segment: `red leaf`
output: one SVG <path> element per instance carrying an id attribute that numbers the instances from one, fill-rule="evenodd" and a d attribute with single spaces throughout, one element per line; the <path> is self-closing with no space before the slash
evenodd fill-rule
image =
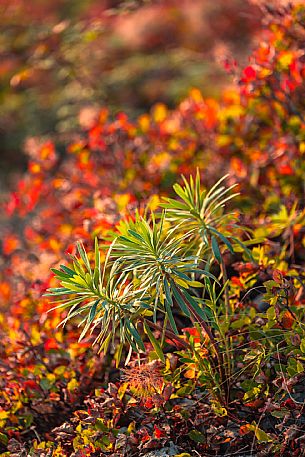
<path id="1" fill-rule="evenodd" d="M 251 66 L 247 66 L 243 71 L 243 82 L 250 82 L 254 80 L 255 80 L 256 76 L 256 70 Z"/>
<path id="2" fill-rule="evenodd" d="M 30 390 L 34 390 L 39 391 L 41 390 L 40 386 L 35 382 L 37 381 L 32 380 L 29 380 L 25 381 L 23 385 L 24 385 L 24 387 L 29 389 Z"/>
<path id="3" fill-rule="evenodd" d="M 154 432 L 156 439 L 160 439 L 162 437 L 166 436 L 166 434 L 163 430 L 159 429 L 155 424 L 154 426 Z"/>
<path id="4" fill-rule="evenodd" d="M 59 348 L 58 344 L 56 340 L 52 338 L 48 338 L 44 344 L 44 347 L 46 351 L 52 350 L 53 349 L 57 349 Z"/>
<path id="5" fill-rule="evenodd" d="M 287 165 L 283 165 L 279 166 L 279 172 L 280 174 L 286 176 L 284 175 L 290 176 L 288 175 L 293 175 L 294 173 L 294 171 L 290 165 L 286 164 Z"/>

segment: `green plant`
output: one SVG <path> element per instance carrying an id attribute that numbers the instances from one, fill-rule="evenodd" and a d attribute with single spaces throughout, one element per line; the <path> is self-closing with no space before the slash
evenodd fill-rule
<path id="1" fill-rule="evenodd" d="M 230 339 L 226 338 L 230 315 L 233 309 L 228 296 L 228 283 L 223 256 L 225 249 L 233 253 L 241 248 L 250 256 L 250 251 L 236 235 L 241 229 L 236 223 L 234 213 L 224 213 L 225 204 L 237 194 L 229 194 L 234 187 L 225 188 L 222 184 L 226 176 L 215 184 L 209 192 L 201 189 L 199 171 L 196 178 L 188 181 L 183 177 L 184 185 L 175 184 L 174 189 L 180 199 L 165 199 L 162 213 L 142 217 L 137 213 L 134 219 L 124 220 L 119 224 L 108 249 L 102 266 L 98 242 L 96 238 L 94 255 L 87 254 L 82 244 L 77 244 L 79 257 L 71 256 L 72 264 L 53 270 L 62 287 L 49 289 L 49 295 L 57 297 L 57 308 L 70 309 L 62 324 L 77 316 L 82 316 L 79 325 L 84 327 L 80 336 L 81 340 L 88 332 L 97 333 L 95 342 L 100 344 L 101 350 L 106 351 L 110 342 L 114 345 L 116 336 L 120 338 L 115 357 L 119 363 L 124 345 L 128 343 L 130 351 L 144 352 L 143 331 L 149 339 L 158 357 L 164 362 L 163 348 L 165 337 L 181 345 L 184 349 L 184 360 L 188 357 L 197 364 L 207 384 L 222 403 L 226 405 L 229 394 L 229 382 L 231 371 Z M 176 312 L 181 313 L 186 321 L 191 323 L 200 336 L 201 345 L 207 345 L 207 357 L 203 359 L 193 338 L 184 339 L 180 336 L 175 317 Z M 154 335 L 154 330 L 159 330 L 162 336 L 160 342 Z"/>

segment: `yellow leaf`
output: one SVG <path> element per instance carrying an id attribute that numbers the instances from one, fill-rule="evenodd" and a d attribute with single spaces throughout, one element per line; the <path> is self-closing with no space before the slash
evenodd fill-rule
<path id="1" fill-rule="evenodd" d="M 78 381 L 74 378 L 68 383 L 67 388 L 69 392 L 71 392 L 78 388 L 79 386 L 79 385 Z"/>
<path id="2" fill-rule="evenodd" d="M 159 104 L 156 104 L 153 110 L 153 117 L 155 121 L 155 122 L 160 123 L 166 118 L 167 114 L 167 109 L 165 105 L 161 103 L 157 103 Z"/>
<path id="3" fill-rule="evenodd" d="M 125 383 L 121 384 L 118 390 L 118 397 L 121 401 L 122 400 L 128 387 L 128 383 L 127 382 L 123 382 Z"/>
<path id="4" fill-rule="evenodd" d="M 226 416 L 227 414 L 227 409 L 222 406 L 221 405 L 218 401 L 211 401 L 211 405 L 212 409 L 217 416 L 222 417 Z"/>
<path id="5" fill-rule="evenodd" d="M 118 207 L 119 211 L 123 210 L 127 205 L 130 201 L 130 195 L 126 193 L 124 194 L 119 194 L 114 197 L 114 199 Z"/>
<path id="6" fill-rule="evenodd" d="M 127 431 L 129 434 L 135 431 L 136 427 L 135 426 L 135 421 L 132 421 L 129 425 L 127 429 Z"/>
<path id="7" fill-rule="evenodd" d="M 249 430 L 253 431 L 258 441 L 263 442 L 272 442 L 273 440 L 270 435 L 265 432 L 257 426 L 255 422 L 251 422 L 253 423 L 249 426 Z"/>
<path id="8" fill-rule="evenodd" d="M 305 153 L 305 143 L 304 141 L 300 143 L 299 148 L 301 154 Z"/>
<path id="9" fill-rule="evenodd" d="M 148 203 L 148 205 L 151 211 L 155 211 L 158 207 L 160 202 L 160 199 L 158 195 L 154 194 L 150 199 Z"/>
<path id="10" fill-rule="evenodd" d="M 184 280 L 180 278 L 175 277 L 175 282 L 179 285 L 185 288 L 189 288 L 189 284 Z"/>
<path id="11" fill-rule="evenodd" d="M 203 287 L 203 284 L 201 282 L 197 281 L 188 281 L 189 286 L 194 287 Z"/>
<path id="12" fill-rule="evenodd" d="M 228 135 L 220 135 L 216 138 L 216 142 L 217 146 L 222 147 L 226 146 L 231 143 L 232 140 L 230 136 Z"/>
<path id="13" fill-rule="evenodd" d="M 283 52 L 280 56 L 278 60 L 280 64 L 283 68 L 288 68 L 289 66 L 292 62 L 294 58 L 294 54 L 291 52 Z"/>

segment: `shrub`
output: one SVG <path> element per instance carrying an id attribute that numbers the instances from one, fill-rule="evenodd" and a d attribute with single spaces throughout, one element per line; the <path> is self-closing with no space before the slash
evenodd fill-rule
<path id="1" fill-rule="evenodd" d="M 219 242 L 234 253 L 234 247 L 244 246 L 242 242 L 234 235 L 239 229 L 230 216 L 223 214 L 224 204 L 234 196 L 227 195 L 230 188 L 226 189 L 218 183 L 208 192 L 201 191 L 199 171 L 195 180 L 191 177 L 189 183 L 184 177 L 184 188 L 177 184 L 173 187 L 181 200 L 169 199 L 162 205 L 166 210 L 157 216 L 152 213 L 148 218 L 137 214 L 135 220 L 122 221 L 114 235 L 114 239 L 105 256 L 105 262 L 102 268 L 97 238 L 95 244 L 94 265 L 91 266 L 88 256 L 82 245 L 78 244 L 79 259 L 72 255 L 73 264 L 53 270 L 63 287 L 49 289 L 51 295 L 58 296 L 64 295 L 66 299 L 57 308 L 70 308 L 64 323 L 76 316 L 81 315 L 84 326 L 80 339 L 85 336 L 89 329 L 98 331 L 95 342 L 100 342 L 102 350 L 106 351 L 110 341 L 114 342 L 116 333 L 119 333 L 118 363 L 122 352 L 122 346 L 127 342 L 132 350 L 137 352 L 146 351 L 139 329 L 139 323 L 143 327 L 158 356 L 165 363 L 165 359 L 160 344 L 153 334 L 152 329 L 159 329 L 162 334 L 185 347 L 192 350 L 192 346 L 181 340 L 173 314 L 173 305 L 177 306 L 194 327 L 198 328 L 201 341 L 208 339 L 212 347 L 211 362 L 204 370 L 214 388 L 217 378 L 220 383 L 218 395 L 225 389 L 224 385 L 230 376 L 229 360 L 224 361 L 219 344 L 213 332 L 221 332 L 222 321 L 230 315 L 232 310 L 228 297 L 226 273 Z M 224 283 L 219 298 L 224 294 L 227 302 L 223 305 L 216 297 L 216 282 L 220 284 L 209 270 L 215 260 L 220 264 Z M 203 287 L 203 278 L 211 295 L 214 291 L 215 302 L 211 300 L 206 305 L 206 297 L 194 290 Z M 163 328 L 156 323 L 162 312 Z M 215 371 L 211 365 L 216 363 L 219 368 Z M 200 360 L 200 355 L 195 351 L 196 359 Z M 222 333 L 222 339 L 227 338 Z"/>
<path id="2" fill-rule="evenodd" d="M 302 445 L 304 358 L 304 227 L 305 215 L 303 194 L 304 150 L 304 62 L 302 45 L 304 32 L 304 5 L 266 8 L 266 29 L 247 66 L 238 77 L 239 83 L 226 90 L 219 101 L 204 98 L 197 89 L 173 111 L 160 104 L 134 121 L 122 113 L 113 118 L 104 107 L 100 110 L 94 124 L 78 134 L 64 150 L 51 142 L 33 141 L 28 145 L 29 167 L 4 208 L 10 218 L 2 229 L 1 316 L 1 363 L 0 392 L 1 450 L 6 453 L 31 452 L 34 456 L 53 451 L 55 455 L 137 452 L 173 441 L 188 453 L 191 448 L 199 453 L 264 452 L 270 455 L 300 455 Z M 228 172 L 227 185 L 237 196 L 227 201 L 223 220 L 211 219 L 204 225 L 198 210 L 203 203 L 197 177 L 175 185 L 176 198 L 170 188 L 180 174 L 192 175 L 197 166 L 206 190 Z M 58 308 L 48 316 L 49 299 L 42 296 L 48 288 L 58 288 L 58 281 L 48 271 L 55 267 L 60 278 L 75 289 L 75 310 Z M 119 340 L 120 332 L 100 336 L 103 349 L 98 356 L 98 346 L 89 349 L 102 328 L 109 328 L 100 295 L 106 296 L 125 310 L 120 322 L 113 308 L 108 321 L 122 327 L 123 342 L 134 351 L 126 354 Z M 156 267 L 156 257 L 149 258 L 147 242 L 151 235 L 167 253 L 165 239 L 169 240 L 170 277 Z M 102 292 L 95 284 L 102 278 L 99 272 L 90 274 L 95 258 L 105 267 Z M 115 365 L 119 365 L 120 346 L 122 363 L 130 362 L 120 383 Z M 61 269 L 58 264 L 65 254 L 72 254 L 75 264 Z M 83 281 L 91 288 L 92 298 L 80 303 Z M 78 325 L 82 320 L 89 333 L 78 343 Z M 143 381 L 145 389 L 137 394 L 130 378 Z M 149 396 L 149 377 L 157 380 L 157 390 Z M 111 296 L 115 288 L 128 296 L 125 309 L 122 295 Z M 64 329 L 54 329 L 71 311 Z M 106 250 L 98 243 L 94 257 L 94 238 L 106 243 Z M 85 312 L 72 320 L 72 313 Z M 224 198 L 225 188 L 216 197 Z M 150 268 L 140 268 L 142 261 Z"/>

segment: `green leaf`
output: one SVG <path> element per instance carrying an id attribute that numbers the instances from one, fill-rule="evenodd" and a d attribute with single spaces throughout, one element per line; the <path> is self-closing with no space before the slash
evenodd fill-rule
<path id="1" fill-rule="evenodd" d="M 85 288 L 88 288 L 88 284 L 87 283 L 82 277 L 78 275 L 74 275 L 72 279 L 71 277 L 71 281 L 72 281 L 77 284 Z"/>
<path id="2" fill-rule="evenodd" d="M 138 350 L 137 344 L 136 346 L 135 341 L 130 332 L 125 330 L 125 336 L 129 344 L 132 348 L 132 350 L 136 353 L 140 352 Z"/>
<path id="3" fill-rule="evenodd" d="M 259 428 L 255 427 L 254 432 L 256 437 L 259 442 L 272 442 L 273 440 L 273 438 L 268 434 L 266 432 Z"/>
<path id="4" fill-rule="evenodd" d="M 9 439 L 7 435 L 1 432 L 0 433 L 0 443 L 4 445 L 5 447 L 8 443 Z M 11 455 L 9 454 L 2 454 L 5 455 Z"/>
<path id="5" fill-rule="evenodd" d="M 100 271 L 96 266 L 94 269 L 93 282 L 96 289 L 98 290 L 100 281 Z"/>
<path id="6" fill-rule="evenodd" d="M 100 273 L 100 254 L 98 242 L 98 238 L 96 236 L 95 239 L 95 267 Z"/>
<path id="7" fill-rule="evenodd" d="M 166 279 L 165 278 L 163 282 L 164 286 L 164 290 L 166 298 L 166 299 L 170 305 L 171 307 L 173 304 L 172 299 L 170 291 L 169 285 Z"/>
<path id="8" fill-rule="evenodd" d="M 206 312 L 202 309 L 194 298 L 185 290 L 183 292 L 187 300 L 196 312 L 202 319 L 202 320 L 207 321 L 207 316 Z"/>
<path id="9" fill-rule="evenodd" d="M 176 268 L 172 270 L 173 273 L 183 280 L 185 281 L 183 282 L 187 282 L 189 281 L 189 277 L 184 273 L 180 271 Z"/>
<path id="10" fill-rule="evenodd" d="M 171 306 L 169 302 L 165 298 L 165 307 L 170 324 L 175 334 L 178 334 L 178 332 L 174 318 L 172 312 Z"/>
<path id="11" fill-rule="evenodd" d="M 101 299 L 97 299 L 93 305 L 90 310 L 89 319 L 89 321 L 91 324 L 94 319 L 96 314 L 97 306 L 100 300 Z"/>
<path id="12" fill-rule="evenodd" d="M 82 276 L 86 275 L 85 274 L 85 271 L 81 263 L 78 258 L 74 258 L 73 265 L 75 271 L 74 274 L 78 274 Z"/>
<path id="13" fill-rule="evenodd" d="M 188 434 L 189 438 L 193 440 L 195 442 L 200 443 L 204 443 L 206 441 L 205 437 L 202 433 L 197 430 L 191 430 Z"/>
<path id="14" fill-rule="evenodd" d="M 220 265 L 222 262 L 222 258 L 221 254 L 216 237 L 213 234 L 211 238 L 212 246 L 212 250 L 215 258 Z"/>
<path id="15" fill-rule="evenodd" d="M 78 287 L 77 285 L 70 282 L 64 282 L 63 280 L 62 285 L 69 290 L 76 292 L 84 292 L 84 287 L 80 285 Z M 86 286 L 87 288 L 87 285 Z"/>
<path id="16" fill-rule="evenodd" d="M 60 288 L 51 288 L 47 289 L 47 292 L 50 292 L 43 295 L 45 296 L 64 295 L 67 295 L 75 293 L 70 290 L 70 289 L 62 287 L 58 287 Z"/>
<path id="17" fill-rule="evenodd" d="M 46 378 L 44 378 L 40 380 L 39 384 L 42 389 L 46 391 L 48 391 L 52 386 L 52 382 L 50 382 L 50 380 Z"/>
<path id="18" fill-rule="evenodd" d="M 300 346 L 300 350 L 304 353 L 305 353 L 305 339 L 302 339 L 301 342 Z"/>
<path id="19" fill-rule="evenodd" d="M 151 343 L 155 350 L 155 351 L 162 362 L 165 363 L 165 359 L 161 346 L 157 340 L 154 336 L 147 322 L 148 321 L 144 321 L 144 329 Z"/>
<path id="20" fill-rule="evenodd" d="M 145 351 L 145 347 L 141 338 L 141 337 L 138 332 L 134 325 L 130 320 L 126 319 L 125 320 L 125 324 L 128 329 L 130 333 L 133 337 L 136 342 L 138 347 L 142 350 Z"/>
<path id="21" fill-rule="evenodd" d="M 187 194 L 179 184 L 175 184 L 173 187 L 174 190 L 177 195 L 184 201 L 189 204 L 190 204 L 190 201 L 188 196 L 187 195 Z"/>
<path id="22" fill-rule="evenodd" d="M 128 234 L 130 234 L 131 235 L 142 243 L 144 242 L 144 240 L 142 236 L 133 230 L 129 229 L 131 230 L 128 230 Z"/>
<path id="23" fill-rule="evenodd" d="M 112 333 L 110 331 L 107 336 L 102 343 L 100 347 L 99 352 L 103 351 L 105 355 L 107 351 L 112 337 Z"/>
<path id="24" fill-rule="evenodd" d="M 114 359 L 116 362 L 116 368 L 118 368 L 122 355 L 122 353 L 124 345 L 123 343 L 120 343 L 117 348 L 114 355 Z"/>
<path id="25" fill-rule="evenodd" d="M 172 199 L 168 198 L 164 198 L 165 202 L 164 203 L 160 203 L 160 207 L 162 208 L 169 209 L 174 209 L 185 210 L 187 209 L 187 205 L 186 207 L 185 203 Z"/>
<path id="26" fill-rule="evenodd" d="M 227 247 L 232 254 L 234 254 L 233 246 L 232 245 L 228 239 L 227 237 L 226 237 L 221 233 L 212 227 L 211 226 L 207 226 L 210 232 L 214 233 L 214 235 L 215 235 L 221 239 L 221 240 Z"/>
<path id="27" fill-rule="evenodd" d="M 82 244 L 83 243 L 77 242 L 77 249 L 81 258 L 83 261 L 89 273 L 91 273 L 90 263 L 86 252 Z"/>
<path id="28" fill-rule="evenodd" d="M 200 274 L 209 278 L 216 282 L 217 284 L 221 285 L 215 276 L 211 273 L 209 271 L 198 268 L 191 268 L 189 269 L 185 269 L 184 271 L 191 273 Z"/>
<path id="29" fill-rule="evenodd" d="M 280 419 L 284 418 L 288 413 L 289 415 L 289 410 L 286 408 L 281 408 L 280 410 L 276 410 L 271 412 L 271 414 L 272 416 Z"/>
<path id="30" fill-rule="evenodd" d="M 229 237 L 238 244 L 245 253 L 248 258 L 249 259 L 254 262 L 254 259 L 251 252 L 246 246 L 246 245 L 237 238 L 235 237 Z"/>
<path id="31" fill-rule="evenodd" d="M 75 273 L 75 271 L 68 267 L 64 265 L 60 265 L 60 268 L 65 271 L 65 272 L 71 276 L 73 276 Z"/>
<path id="32" fill-rule="evenodd" d="M 70 279 L 71 277 L 71 275 L 64 272 L 60 270 L 54 269 L 56 268 L 51 268 L 51 271 L 55 274 L 57 279 Z M 72 273 L 75 274 L 75 272 Z"/>
<path id="33" fill-rule="evenodd" d="M 174 296 L 179 306 L 184 314 L 188 317 L 190 317 L 190 312 L 186 304 L 180 294 L 174 282 L 175 281 L 171 281 L 171 288 Z"/>
<path id="34" fill-rule="evenodd" d="M 104 420 L 101 418 L 97 418 L 95 423 L 95 427 L 98 431 L 103 432 L 109 432 L 109 428 L 105 425 Z"/>

